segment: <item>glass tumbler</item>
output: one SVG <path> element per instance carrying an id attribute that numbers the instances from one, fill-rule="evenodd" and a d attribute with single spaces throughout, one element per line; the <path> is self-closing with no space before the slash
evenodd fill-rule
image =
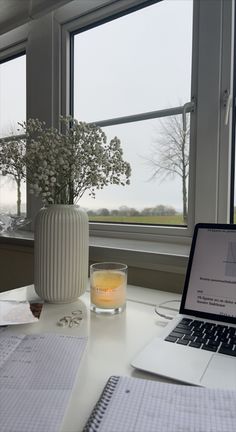
<path id="1" fill-rule="evenodd" d="M 90 288 L 91 310 L 97 313 L 110 314 L 117 314 L 124 310 L 126 303 L 127 272 L 127 265 L 125 264 L 113 262 L 105 262 L 101 263 L 95 263 L 90 266 Z"/>

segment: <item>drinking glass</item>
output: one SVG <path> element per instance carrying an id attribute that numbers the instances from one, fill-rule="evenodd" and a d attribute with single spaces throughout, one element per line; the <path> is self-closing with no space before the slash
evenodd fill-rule
<path id="1" fill-rule="evenodd" d="M 91 310 L 97 313 L 110 314 L 116 314 L 121 312 L 124 310 L 126 303 L 127 272 L 127 265 L 125 264 L 113 262 L 104 262 L 102 263 L 95 263 L 90 266 L 90 284 Z"/>

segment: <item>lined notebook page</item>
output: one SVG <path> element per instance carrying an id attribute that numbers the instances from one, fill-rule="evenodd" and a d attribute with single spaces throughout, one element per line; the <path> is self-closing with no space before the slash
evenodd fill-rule
<path id="1" fill-rule="evenodd" d="M 60 428 L 83 353 L 87 342 L 87 338 L 54 334 L 29 335 L 25 336 L 6 336 L 2 333 L 0 346 L 1 350 L 0 360 L 0 432 L 58 432 Z"/>
<path id="2" fill-rule="evenodd" d="M 231 432 L 235 430 L 236 420 L 236 391 L 209 389 L 198 387 L 161 383 L 155 381 L 126 377 L 111 377 L 106 386 L 104 392 L 83 432 L 184 432 Z"/>

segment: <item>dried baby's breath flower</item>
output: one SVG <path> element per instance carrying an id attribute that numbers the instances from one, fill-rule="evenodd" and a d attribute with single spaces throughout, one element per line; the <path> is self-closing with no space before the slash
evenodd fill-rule
<path id="1" fill-rule="evenodd" d="M 130 163 L 123 160 L 123 153 L 119 139 L 115 137 L 108 143 L 104 131 L 98 126 L 75 120 L 70 117 L 61 118 L 62 132 L 53 128 L 47 128 L 45 123 L 35 119 L 30 119 L 26 122 L 19 123 L 25 135 L 25 139 L 15 137 L 13 141 L 7 143 L 0 148 L 0 170 L 12 176 L 17 164 L 20 179 L 26 180 L 26 167 L 30 193 L 41 197 L 44 205 L 53 203 L 58 204 L 73 204 L 81 198 L 85 191 L 89 191 L 90 196 L 95 197 L 95 189 L 101 189 L 109 184 L 128 185 L 130 181 L 131 171 Z"/>

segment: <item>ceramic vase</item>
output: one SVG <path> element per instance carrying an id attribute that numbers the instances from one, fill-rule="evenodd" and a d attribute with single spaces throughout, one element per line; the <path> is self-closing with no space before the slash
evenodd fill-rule
<path id="1" fill-rule="evenodd" d="M 36 293 L 44 300 L 51 303 L 67 303 L 75 301 L 85 292 L 88 282 L 88 218 L 86 212 L 74 205 L 52 205 L 45 208 L 41 209 L 36 217 L 35 228 L 34 269 L 34 280 Z"/>

